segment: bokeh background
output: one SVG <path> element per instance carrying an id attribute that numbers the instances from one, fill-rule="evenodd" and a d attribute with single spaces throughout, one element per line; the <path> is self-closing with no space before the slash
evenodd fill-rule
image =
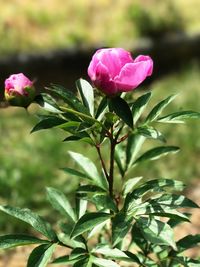
<path id="1" fill-rule="evenodd" d="M 21 108 L 8 107 L 3 99 L 4 81 L 10 74 L 22 72 L 34 80 L 38 91 L 42 90 L 52 82 L 61 84 L 70 89 L 75 90 L 74 81 L 81 76 L 87 79 L 87 67 L 91 56 L 96 49 L 102 47 L 122 47 L 131 51 L 134 57 L 139 53 L 150 54 L 155 61 L 155 69 L 153 77 L 146 82 L 135 94 L 139 94 L 145 90 L 153 90 L 153 98 L 149 107 L 172 93 L 181 93 L 167 111 L 174 111 L 184 109 L 200 111 L 200 0 L 101 0 L 96 1 L 86 0 L 42 0 L 38 1 L 28 0 L 0 0 L 1 15 L 0 21 L 0 96 L 0 202 L 22 207 L 28 207 L 47 217 L 52 221 L 56 218 L 45 198 L 45 186 L 53 186 L 61 189 L 70 197 L 78 182 L 75 178 L 69 177 L 59 169 L 71 164 L 67 151 L 73 149 L 77 151 L 89 151 L 84 144 L 61 143 L 65 134 L 55 129 L 48 131 L 43 131 L 30 135 L 30 131 L 38 119 L 35 114 L 39 109 L 32 105 L 27 113 Z M 164 158 L 154 163 L 144 163 L 135 169 L 135 176 L 143 175 L 150 179 L 158 176 L 183 180 L 188 184 L 194 183 L 198 185 L 200 174 L 200 121 L 193 121 L 183 125 L 167 125 L 161 127 L 168 138 L 168 143 L 182 147 L 182 152 L 173 156 Z M 29 231 L 26 225 L 1 214 L 0 219 L 0 233 Z M 95 151 L 90 151 L 92 156 L 96 158 Z"/>

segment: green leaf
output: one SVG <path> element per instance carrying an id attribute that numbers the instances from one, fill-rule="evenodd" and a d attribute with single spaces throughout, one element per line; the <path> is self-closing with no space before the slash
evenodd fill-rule
<path id="1" fill-rule="evenodd" d="M 143 112 L 150 99 L 151 95 L 151 92 L 149 92 L 141 96 L 133 103 L 132 108 L 133 121 L 134 125 L 135 125 L 138 120 Z"/>
<path id="2" fill-rule="evenodd" d="M 126 169 L 130 169 L 129 168 L 133 163 L 144 142 L 145 141 L 145 137 L 138 134 L 133 134 L 129 135 L 127 144 L 126 149 Z"/>
<path id="3" fill-rule="evenodd" d="M 101 267 L 106 267 L 104 266 L 111 267 L 119 267 L 121 266 L 116 263 L 110 260 L 99 258 L 93 257 L 92 262 L 98 266 Z"/>
<path id="4" fill-rule="evenodd" d="M 171 191 L 181 191 L 184 189 L 185 185 L 180 181 L 170 179 L 166 179 L 162 178 L 163 179 L 155 179 L 148 181 L 132 191 L 132 192 L 127 194 L 124 205 L 124 210 L 127 211 L 132 211 L 132 213 L 134 208 L 136 211 L 139 206 L 139 209 L 143 199 L 146 198 L 147 200 L 147 196 L 148 194 L 150 198 L 151 197 L 161 193 Z"/>
<path id="5" fill-rule="evenodd" d="M 115 216 L 112 221 L 112 238 L 113 246 L 115 246 L 124 239 L 124 238 L 128 232 L 131 226 L 132 218 L 131 219 L 122 211 L 115 215 Z"/>
<path id="6" fill-rule="evenodd" d="M 56 95 L 63 99 L 70 107 L 79 112 L 85 114 L 90 115 L 90 113 L 89 111 L 79 100 L 72 92 L 73 91 L 68 90 L 63 87 L 59 85 L 54 85 L 54 84 L 50 86 L 52 87 L 48 87 L 47 89 L 52 92 Z"/>
<path id="7" fill-rule="evenodd" d="M 86 213 L 88 201 L 86 200 L 84 200 L 78 197 L 78 194 L 76 194 L 76 211 L 77 217 L 78 219 L 84 215 Z"/>
<path id="8" fill-rule="evenodd" d="M 174 219 L 176 219 L 188 222 L 190 221 L 188 217 L 182 213 L 179 212 L 169 207 L 157 204 L 156 202 L 152 204 L 151 200 L 150 202 L 146 202 L 134 207 L 133 207 L 132 211 L 130 208 L 129 215 L 137 216 L 146 215 L 152 215 L 156 216 L 169 218 Z"/>
<path id="9" fill-rule="evenodd" d="M 48 245 L 42 245 L 38 247 L 35 248 L 31 253 L 28 259 L 27 267 L 45 267 L 49 263 L 56 246 L 56 244 Z"/>
<path id="10" fill-rule="evenodd" d="M 89 233 L 88 235 L 88 239 L 89 239 L 95 235 L 103 233 L 102 232 L 102 230 L 107 223 L 107 221 L 102 222 L 101 224 L 99 224 L 92 229 Z"/>
<path id="11" fill-rule="evenodd" d="M 87 176 L 91 178 L 91 179 L 96 185 L 101 187 L 106 190 L 108 189 L 108 184 L 106 179 L 103 175 L 99 175 L 99 174 L 96 167 L 92 161 L 88 158 L 84 156 L 81 154 L 70 151 L 68 152 L 70 155 L 81 168 Z"/>
<path id="12" fill-rule="evenodd" d="M 150 180 L 143 184 L 139 187 L 133 190 L 133 191 L 131 194 L 127 195 L 127 198 L 131 198 L 131 197 L 135 198 L 139 198 L 140 197 L 145 193 L 149 191 L 156 192 L 164 192 L 169 190 L 172 191 L 181 191 L 183 190 L 185 186 L 182 181 L 175 180 L 169 179 L 159 178 L 161 179 L 156 179 Z"/>
<path id="13" fill-rule="evenodd" d="M 73 260 L 80 257 L 81 256 L 86 256 L 87 252 L 87 250 L 83 248 L 77 247 L 79 248 L 74 248 L 71 252 L 70 257 L 69 255 L 69 259 L 72 259 Z"/>
<path id="14" fill-rule="evenodd" d="M 111 110 L 113 110 L 118 116 L 120 118 L 130 127 L 133 128 L 133 118 L 131 110 L 130 110 L 129 106 L 125 100 L 118 96 L 116 97 L 110 98 L 109 107 L 110 105 Z"/>
<path id="15" fill-rule="evenodd" d="M 93 213 L 88 213 L 82 216 L 78 221 L 74 227 L 74 228 L 71 234 L 71 237 L 74 238 L 79 235 L 94 228 L 97 225 L 109 219 L 111 215 L 107 213 L 99 212 L 91 212 Z"/>
<path id="16" fill-rule="evenodd" d="M 180 149 L 179 147 L 173 146 L 160 146 L 149 150 L 142 155 L 137 159 L 136 160 L 133 164 L 134 165 L 135 165 L 144 161 L 149 160 L 155 160 L 167 155 L 170 153 L 177 153 Z"/>
<path id="17" fill-rule="evenodd" d="M 66 120 L 53 116 L 49 116 L 49 118 L 46 118 L 42 120 L 34 126 L 32 130 L 31 129 L 31 133 L 41 130 L 45 129 L 49 129 L 62 124 L 66 122 Z"/>
<path id="18" fill-rule="evenodd" d="M 91 267 L 90 258 L 86 255 L 87 253 L 84 249 L 78 248 L 74 248 L 76 249 L 72 250 L 71 254 L 66 256 L 62 256 L 56 259 L 51 263 L 55 264 L 58 264 L 67 263 L 71 265 L 71 264 L 75 264 L 72 266 Z"/>
<path id="19" fill-rule="evenodd" d="M 198 246 L 196 245 L 200 244 L 200 234 L 195 234 L 197 235 L 190 235 L 186 236 L 178 241 L 177 243 L 178 251 L 181 252 L 182 252 L 193 247 Z"/>
<path id="20" fill-rule="evenodd" d="M 93 185 L 81 185 L 83 186 L 79 186 L 77 190 L 78 193 L 93 193 L 91 194 L 96 193 L 98 193 L 103 194 L 101 193 L 105 194 L 106 192 L 105 190 L 100 187 Z"/>
<path id="21" fill-rule="evenodd" d="M 71 239 L 70 235 L 73 229 L 74 225 L 74 223 L 68 222 L 62 223 L 64 222 L 60 222 L 59 225 L 59 229 L 60 227 L 61 231 L 62 232 L 58 233 L 58 239 L 64 244 L 71 248 L 81 248 L 85 249 L 86 247 L 86 242 L 83 236 L 79 236 L 74 239 Z"/>
<path id="22" fill-rule="evenodd" d="M 92 116 L 94 115 L 94 91 L 92 87 L 87 81 L 83 79 L 79 79 L 76 83 L 76 85 L 82 99 L 82 101 L 85 107 L 87 107 L 89 111 Z"/>
<path id="23" fill-rule="evenodd" d="M 199 208 L 199 206 L 191 200 L 182 195 L 172 194 L 164 194 L 161 196 L 153 199 L 149 202 L 152 204 L 154 203 L 163 205 L 164 206 L 168 206 L 172 208 L 178 208 L 182 207 L 187 208 Z"/>
<path id="24" fill-rule="evenodd" d="M 82 122 L 74 121 L 63 121 L 62 123 L 57 125 L 57 129 L 58 128 L 62 129 L 71 133 L 72 131 L 72 133 L 76 132 L 81 123 Z"/>
<path id="25" fill-rule="evenodd" d="M 53 207 L 57 210 L 62 214 L 65 216 L 66 216 L 71 219 L 71 220 L 75 222 L 76 220 L 76 215 L 70 203 L 64 194 L 60 191 L 56 189 L 49 187 L 45 189 L 47 189 L 47 195 L 49 200 Z"/>
<path id="26" fill-rule="evenodd" d="M 200 117 L 200 112 L 188 111 L 179 111 L 181 112 L 177 112 L 158 118 L 157 120 L 158 122 L 167 123 L 185 123 L 183 122 L 187 119 L 199 119 Z"/>
<path id="27" fill-rule="evenodd" d="M 94 143 L 92 139 L 88 136 L 89 137 L 81 137 L 73 135 L 71 136 L 69 136 L 64 139 L 63 142 L 76 141 L 78 140 L 86 143 L 92 145 L 94 145 Z"/>
<path id="28" fill-rule="evenodd" d="M 200 265 L 200 261 L 198 260 L 192 259 L 187 257 L 183 257 L 179 256 L 180 257 L 174 257 L 172 261 L 173 267 L 175 266 L 176 267 L 181 267 L 179 266 L 183 267 L 181 266 L 186 267 L 199 267 Z"/>
<path id="29" fill-rule="evenodd" d="M 158 103 L 151 111 L 148 115 L 145 121 L 147 123 L 153 121 L 155 121 L 162 112 L 167 105 L 172 101 L 174 100 L 174 99 L 177 95 L 178 94 L 174 94 L 170 96 Z"/>
<path id="30" fill-rule="evenodd" d="M 169 245 L 174 249 L 176 250 L 176 245 L 174 239 L 174 235 L 173 231 L 169 225 L 168 224 L 152 218 L 141 217 L 137 219 L 137 224 L 141 231 L 145 239 L 154 244 L 163 245 Z"/>
<path id="31" fill-rule="evenodd" d="M 139 259 L 133 254 L 128 251 L 123 251 L 116 248 L 111 248 L 107 245 L 105 246 L 104 244 L 102 247 L 102 245 L 92 250 L 92 253 L 102 254 L 103 255 L 107 258 L 108 258 L 125 261 L 131 262 L 135 262 L 140 263 Z"/>
<path id="32" fill-rule="evenodd" d="M 123 185 L 123 190 L 122 188 L 123 192 L 123 196 L 125 196 L 133 190 L 139 183 L 143 178 L 144 177 L 134 177 L 136 178 L 131 178 L 126 181 Z"/>
<path id="33" fill-rule="evenodd" d="M 140 258 L 141 266 L 146 267 L 160 267 L 160 265 L 159 265 L 154 261 L 149 258 L 145 255 L 144 255 L 141 253 L 139 254 L 138 255 L 139 260 Z"/>
<path id="34" fill-rule="evenodd" d="M 156 129 L 152 127 L 148 126 L 142 126 L 137 128 L 137 132 L 141 135 L 147 138 L 158 140 L 162 142 L 166 142 L 166 141 L 163 135 Z"/>
<path id="35" fill-rule="evenodd" d="M 25 222 L 29 224 L 36 230 L 45 236 L 49 239 L 52 240 L 56 239 L 56 235 L 54 231 L 52 229 L 49 223 L 48 223 L 42 218 L 38 215 L 32 212 L 31 210 L 27 209 L 22 209 L 15 207 L 8 206 L 4 206 L 0 205 L 0 210 L 12 216 Z"/>
<path id="36" fill-rule="evenodd" d="M 58 237 L 59 241 L 60 241 L 67 246 L 71 248 L 85 248 L 85 243 L 84 243 L 77 239 L 71 239 L 69 235 L 65 233 L 58 233 Z M 62 228 L 63 230 L 63 227 Z"/>
<path id="37" fill-rule="evenodd" d="M 42 94 L 36 96 L 34 100 L 34 102 L 35 102 L 45 109 L 45 110 L 55 113 L 62 113 L 62 111 L 60 111 L 60 109 L 56 101 L 53 97 L 48 94 L 44 93 L 40 93 Z"/>
<path id="38" fill-rule="evenodd" d="M 108 105 L 108 101 L 107 97 L 104 97 L 101 101 L 97 109 L 95 117 L 97 119 L 100 121 L 101 121 L 101 118 L 102 120 L 104 114 L 106 111 L 106 109 Z"/>
<path id="39" fill-rule="evenodd" d="M 62 170 L 68 174 L 74 176 L 78 177 L 79 178 L 88 179 L 86 180 L 91 180 L 91 178 L 87 175 L 86 174 L 71 168 L 66 167 L 61 169 Z"/>
<path id="40" fill-rule="evenodd" d="M 91 257 L 86 256 L 86 257 L 76 262 L 73 266 L 74 267 L 81 267 L 79 266 L 84 267 L 92 267 L 92 261 Z"/>
<path id="41" fill-rule="evenodd" d="M 87 199 L 91 202 L 95 204 L 98 209 L 109 209 L 115 211 L 113 212 L 117 212 L 118 210 L 116 205 L 113 199 L 108 195 L 104 193 L 94 193 L 96 194 L 91 194 L 89 197 L 87 194 L 86 199 Z"/>
<path id="42" fill-rule="evenodd" d="M 134 223 L 133 227 L 132 225 L 131 233 L 132 243 L 136 244 L 142 251 L 145 251 L 147 243 L 146 238 L 145 240 L 138 225 L 136 224 L 138 223 Z"/>
<path id="43" fill-rule="evenodd" d="M 55 264 L 66 264 L 64 263 L 69 264 L 73 264 L 80 260 L 81 259 L 85 258 L 85 256 L 81 256 L 77 259 L 73 259 L 75 260 L 69 258 L 68 254 L 67 256 L 62 256 L 55 259 L 50 263 Z"/>
<path id="44" fill-rule="evenodd" d="M 49 242 L 50 241 L 46 240 L 39 239 L 35 237 L 27 235 L 19 234 L 15 234 L 17 235 L 6 235 L 0 236 L 0 249 L 6 249 L 15 247 L 20 246 L 28 245 L 33 244 L 48 244 Z"/>
<path id="45" fill-rule="evenodd" d="M 120 173 L 123 178 L 125 171 L 125 165 L 126 161 L 125 163 L 126 158 L 124 146 L 122 144 L 118 144 L 116 147 L 115 152 L 115 162 L 116 162 L 120 172 Z"/>

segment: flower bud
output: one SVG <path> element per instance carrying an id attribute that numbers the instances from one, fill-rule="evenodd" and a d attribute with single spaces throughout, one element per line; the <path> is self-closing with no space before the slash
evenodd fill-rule
<path id="1" fill-rule="evenodd" d="M 151 75 L 153 70 L 153 61 L 149 56 L 145 56 L 141 55 L 133 59 L 128 51 L 121 48 L 109 48 L 107 49 L 103 49 L 97 50 L 93 56 L 88 69 L 88 74 L 94 85 L 101 91 L 105 94 L 110 96 L 122 92 L 126 92 L 130 91 L 134 89 L 144 81 L 146 77 Z"/>
<path id="2" fill-rule="evenodd" d="M 29 105 L 33 100 L 35 96 L 35 89 L 33 85 L 33 82 L 28 79 L 23 73 L 18 73 L 20 74 L 14 74 L 5 80 L 5 91 L 4 96 L 5 94 L 5 99 L 13 106 L 18 106 L 27 108 Z"/>

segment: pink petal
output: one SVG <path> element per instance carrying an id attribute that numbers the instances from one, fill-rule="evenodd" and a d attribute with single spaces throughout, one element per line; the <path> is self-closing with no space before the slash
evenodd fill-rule
<path id="1" fill-rule="evenodd" d="M 88 68 L 88 74 L 91 79 L 95 76 L 97 64 L 100 62 L 107 67 L 108 71 L 109 71 L 110 77 L 114 79 L 120 73 L 121 69 L 125 64 L 133 62 L 133 60 L 130 53 L 127 51 L 121 48 L 108 48 L 106 49 L 101 49 L 97 50 L 95 54 L 93 55 L 92 59 Z"/>
<path id="2" fill-rule="evenodd" d="M 105 66 L 100 62 L 99 62 L 96 68 L 96 76 L 93 82 L 95 86 L 106 94 L 110 95 L 114 94 L 116 90 L 114 82 L 112 80 L 109 75 L 109 72 L 106 66 Z"/>
<path id="3" fill-rule="evenodd" d="M 125 91 L 129 91 L 134 89 L 135 88 L 144 81 L 147 76 L 151 75 L 153 66 L 152 65 L 152 60 L 140 61 L 136 60 L 138 61 L 134 63 L 129 63 L 124 66 L 121 71 L 120 74 L 114 81 L 116 84 L 117 89 L 122 92 Z"/>
<path id="4" fill-rule="evenodd" d="M 149 64 L 149 69 L 147 73 L 148 73 L 147 76 L 151 76 L 153 71 L 153 59 L 152 61 L 151 57 L 142 55 L 139 55 L 136 59 L 135 57 L 134 63 L 144 61 Z"/>

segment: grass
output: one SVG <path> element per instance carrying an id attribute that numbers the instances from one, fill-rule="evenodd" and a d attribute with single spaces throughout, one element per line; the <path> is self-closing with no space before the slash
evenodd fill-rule
<path id="1" fill-rule="evenodd" d="M 43 0 L 39 1 L 27 0 L 16 0 L 6 1 L 0 0 L 1 9 L 0 26 L 0 53 L 1 57 L 5 56 L 12 53 L 25 52 L 33 52 L 58 48 L 64 48 L 74 46 L 86 47 L 89 46 L 122 46 L 129 49 L 134 43 L 135 38 L 142 33 L 140 27 L 145 28 L 150 26 L 164 30 L 166 24 L 170 24 L 172 28 L 176 26 L 177 22 L 181 21 L 186 32 L 190 33 L 197 32 L 200 27 L 199 12 L 200 4 L 199 0 L 192 0 L 188 1 L 182 0 L 169 0 L 163 1 L 155 0 L 141 1 L 137 0 L 133 1 L 129 0 L 125 1 L 121 0 L 114 1 L 110 0 L 102 0 L 98 1 L 82 0 L 75 1 L 71 0 L 66 1 L 56 0 Z M 138 24 L 138 15 L 136 11 L 139 5 L 141 11 L 145 10 L 147 14 L 148 23 L 143 22 Z M 174 13 L 172 14 L 169 4 L 173 6 Z"/>

